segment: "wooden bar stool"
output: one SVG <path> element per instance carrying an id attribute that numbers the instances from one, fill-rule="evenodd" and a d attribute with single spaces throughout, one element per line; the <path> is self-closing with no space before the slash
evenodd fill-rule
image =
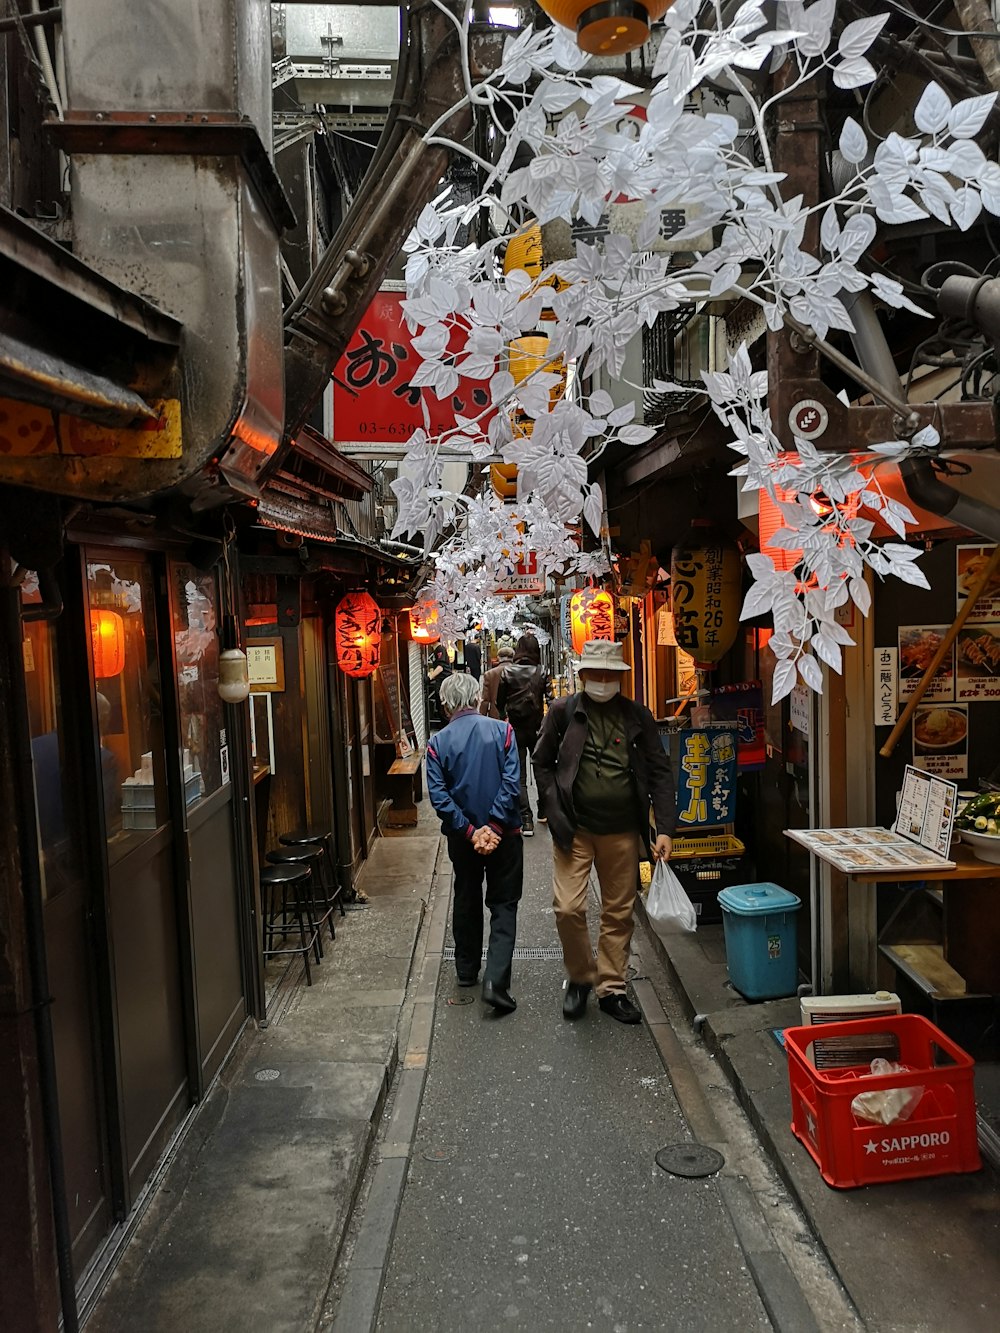
<path id="1" fill-rule="evenodd" d="M 320 869 L 320 882 L 324 889 L 326 906 L 332 909 L 337 904 L 342 917 L 346 915 L 341 886 L 337 879 L 332 833 L 310 833 L 301 831 L 280 836 L 279 841 L 283 846 L 292 847 L 309 846 L 321 848 L 323 853 Z M 331 911 L 330 918 L 331 937 L 336 938 Z"/>
<path id="2" fill-rule="evenodd" d="M 332 914 L 332 909 L 325 906 L 324 892 L 320 887 L 320 866 L 322 855 L 320 848 L 305 846 L 301 847 L 280 847 L 267 853 L 267 861 L 273 865 L 296 865 L 307 869 L 309 873 L 308 879 L 300 889 L 300 901 L 313 936 L 317 963 L 321 962 L 323 956 L 322 927 Z M 317 905 L 320 909 L 317 915 Z"/>
<path id="3" fill-rule="evenodd" d="M 264 921 L 263 926 L 264 958 L 289 954 L 302 954 L 307 982 L 311 986 L 310 954 L 314 946 L 316 934 L 315 927 L 310 920 L 311 933 L 307 933 L 304 906 L 308 899 L 311 870 L 305 863 L 270 864 L 261 868 L 260 880 L 264 902 Z M 300 943 L 298 947 L 275 948 L 275 939 L 279 934 L 284 942 L 291 932 L 293 924 L 297 927 Z"/>

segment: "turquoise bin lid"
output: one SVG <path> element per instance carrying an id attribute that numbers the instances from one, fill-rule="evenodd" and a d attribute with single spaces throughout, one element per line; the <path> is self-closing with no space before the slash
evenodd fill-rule
<path id="1" fill-rule="evenodd" d="M 771 882 L 762 882 L 742 885 L 731 886 L 718 893 L 718 902 L 726 909 L 739 915 L 753 915 L 779 911 L 797 911 L 801 905 L 801 900 L 794 894 Z"/>

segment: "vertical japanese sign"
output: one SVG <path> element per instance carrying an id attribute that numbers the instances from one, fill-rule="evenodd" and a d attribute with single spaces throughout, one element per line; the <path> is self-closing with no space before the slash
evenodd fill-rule
<path id="1" fill-rule="evenodd" d="M 896 722 L 898 709 L 897 676 L 898 650 L 894 647 L 881 647 L 874 650 L 874 725 L 879 726 L 893 726 Z"/>
<path id="2" fill-rule="evenodd" d="M 737 750 L 735 733 L 727 730 L 706 731 L 689 729 L 679 733 L 679 766 L 677 800 L 679 830 L 731 823 L 735 816 Z"/>
<path id="3" fill-rule="evenodd" d="M 431 435 L 455 427 L 456 415 L 477 419 L 489 406 L 488 378 L 479 381 L 462 378 L 458 391 L 439 400 L 433 390 L 412 385 L 412 378 L 421 363 L 402 315 L 402 293 L 377 292 L 334 372 L 334 439 L 341 442 L 405 443 L 416 428 L 424 426 L 421 399 L 428 409 Z M 484 430 L 491 413 L 480 418 Z"/>

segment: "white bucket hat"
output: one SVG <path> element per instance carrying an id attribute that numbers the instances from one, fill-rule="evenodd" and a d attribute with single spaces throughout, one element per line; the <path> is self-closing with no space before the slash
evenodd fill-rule
<path id="1" fill-rule="evenodd" d="M 592 670 L 628 672 L 632 669 L 623 659 L 623 647 L 621 643 L 603 640 L 591 640 L 584 643 L 581 655 L 576 667 L 577 672 Z"/>

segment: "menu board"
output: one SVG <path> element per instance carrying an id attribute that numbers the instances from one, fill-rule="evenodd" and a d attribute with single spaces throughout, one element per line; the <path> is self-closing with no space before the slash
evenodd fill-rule
<path id="1" fill-rule="evenodd" d="M 805 830 L 786 830 L 786 835 L 804 846 L 812 853 L 844 873 L 863 877 L 867 873 L 922 870 L 939 871 L 955 868 L 955 862 L 947 860 L 956 810 L 957 785 L 908 766 L 905 773 L 897 818 L 893 828 L 844 828 Z"/>

